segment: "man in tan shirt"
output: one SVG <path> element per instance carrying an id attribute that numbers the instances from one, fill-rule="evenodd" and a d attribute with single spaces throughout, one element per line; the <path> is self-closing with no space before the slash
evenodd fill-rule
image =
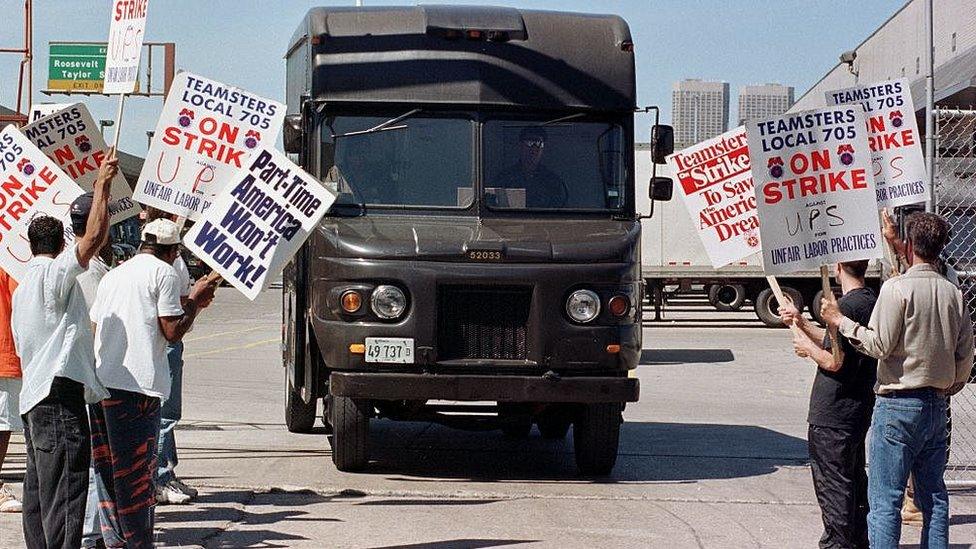
<path id="1" fill-rule="evenodd" d="M 869 496 L 870 512 L 868 522 L 871 547 L 886 548 L 899 546 L 901 524 L 900 509 L 909 473 L 914 473 L 916 503 L 923 513 L 923 546 L 946 547 L 948 542 L 949 504 L 943 477 L 946 463 L 946 397 L 962 389 L 972 370 L 974 349 L 972 320 L 961 291 L 941 275 L 933 266 L 948 241 L 949 227 L 945 220 L 935 214 L 917 213 L 909 217 L 906 255 L 911 266 L 905 274 L 888 280 L 882 287 L 868 326 L 862 326 L 843 316 L 834 302 L 825 301 L 822 311 L 825 323 L 841 332 L 859 351 L 879 359 L 875 391 L 878 395 L 873 415 L 870 445 Z"/>

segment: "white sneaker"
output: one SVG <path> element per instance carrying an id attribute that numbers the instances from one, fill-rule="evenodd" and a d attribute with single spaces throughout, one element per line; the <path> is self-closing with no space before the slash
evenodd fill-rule
<path id="1" fill-rule="evenodd" d="M 178 479 L 174 479 L 168 484 L 178 491 L 192 498 L 196 498 L 198 495 L 198 490 L 186 484 Z"/>
<path id="2" fill-rule="evenodd" d="M 184 505 L 189 503 L 191 498 L 187 495 L 181 492 L 174 487 L 171 482 L 165 485 L 156 487 L 155 493 L 157 504 L 164 505 L 170 504 L 175 505 Z"/>
<path id="3" fill-rule="evenodd" d="M 4 485 L 0 485 L 0 513 L 17 513 L 22 512 L 22 503 L 8 486 Z"/>

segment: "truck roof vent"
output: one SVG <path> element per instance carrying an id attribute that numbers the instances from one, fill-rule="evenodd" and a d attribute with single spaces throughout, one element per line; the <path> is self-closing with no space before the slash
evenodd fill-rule
<path id="1" fill-rule="evenodd" d="M 449 38 L 487 39 L 493 41 L 526 40 L 527 34 L 524 21 L 519 10 L 512 8 L 465 6 L 432 6 L 426 5 L 421 7 L 425 17 L 427 34 Z"/>

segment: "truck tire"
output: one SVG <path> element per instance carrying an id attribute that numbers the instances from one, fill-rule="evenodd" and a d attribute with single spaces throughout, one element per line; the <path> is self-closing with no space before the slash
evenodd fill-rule
<path id="1" fill-rule="evenodd" d="M 758 295 L 755 302 L 755 311 L 759 319 L 767 326 L 781 328 L 786 326 L 779 320 L 778 309 L 779 306 L 771 288 L 764 288 Z M 782 288 L 783 293 L 791 298 L 798 309 L 802 312 L 804 305 L 802 294 L 797 290 L 791 287 L 784 286 Z"/>
<path id="2" fill-rule="evenodd" d="M 580 474 L 586 476 L 602 476 L 609 475 L 614 467 L 618 452 L 620 427 L 622 422 L 621 407 L 620 403 L 596 403 L 583 405 L 580 409 L 574 424 L 574 446 L 577 468 Z"/>
<path id="3" fill-rule="evenodd" d="M 820 313 L 820 309 L 823 297 L 823 290 L 818 290 L 814 295 L 809 306 L 809 311 L 813 319 L 821 326 L 825 326 L 822 317 Z"/>
<path id="4" fill-rule="evenodd" d="M 302 398 L 289 384 L 286 379 L 286 395 L 285 418 L 286 426 L 289 432 L 296 433 L 311 433 L 316 419 L 317 398 L 310 403 L 305 403 Z"/>
<path id="5" fill-rule="evenodd" d="M 333 428 L 333 433 L 331 437 L 332 459 L 338 470 L 348 472 L 361 470 L 368 464 L 369 417 L 365 404 L 344 396 L 332 396 L 330 411 L 330 422 Z"/>
<path id="6" fill-rule="evenodd" d="M 716 310 L 726 312 L 740 310 L 745 300 L 746 291 L 744 286 L 740 284 L 714 284 L 709 286 L 708 291 L 708 298 L 710 303 L 714 306 Z"/>

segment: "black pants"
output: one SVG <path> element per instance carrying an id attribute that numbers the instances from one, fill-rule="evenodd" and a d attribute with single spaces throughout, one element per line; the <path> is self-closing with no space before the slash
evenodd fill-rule
<path id="1" fill-rule="evenodd" d="M 814 487 L 822 515 L 824 530 L 819 546 L 823 549 L 835 549 L 868 548 L 867 523 L 868 506 L 867 489 L 868 485 L 865 467 L 865 438 L 869 425 L 865 424 L 862 428 L 843 429 L 810 425 L 808 432 L 808 443 Z"/>
<path id="2" fill-rule="evenodd" d="M 85 512 L 89 468 L 91 456 L 91 440 L 82 384 L 66 378 L 55 377 L 48 396 L 24 415 L 24 432 L 27 454 L 27 461 L 23 492 L 23 521 L 25 541 L 29 549 L 80 548 Z"/>

